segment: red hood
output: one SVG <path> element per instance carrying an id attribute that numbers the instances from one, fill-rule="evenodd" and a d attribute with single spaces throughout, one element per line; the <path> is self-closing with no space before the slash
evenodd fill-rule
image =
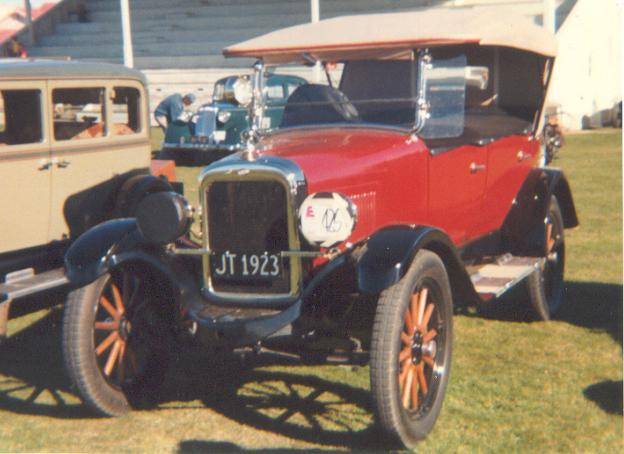
<path id="1" fill-rule="evenodd" d="M 330 191 L 337 191 L 367 182 L 372 183 L 388 170 L 389 158 L 399 159 L 409 152 L 414 152 L 414 148 L 405 146 L 409 136 L 404 132 L 380 129 L 352 127 L 328 127 L 309 129 L 296 129 L 279 132 L 265 138 L 262 142 L 265 154 L 286 158 L 298 164 L 303 171 L 307 181 L 309 192 Z"/>

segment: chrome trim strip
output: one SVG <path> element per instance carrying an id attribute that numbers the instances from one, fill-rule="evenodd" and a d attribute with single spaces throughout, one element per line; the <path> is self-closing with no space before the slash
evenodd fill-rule
<path id="1" fill-rule="evenodd" d="M 295 257 L 310 258 L 314 258 L 326 255 L 326 254 L 320 251 L 308 251 L 294 250 L 292 251 L 280 251 L 279 255 L 283 257 Z M 190 249 L 192 248 L 173 248 L 172 251 L 174 254 L 183 255 L 187 255 L 202 256 L 206 255 L 210 256 L 212 253 L 212 251 L 204 248 Z"/>
<path id="2" fill-rule="evenodd" d="M 207 142 L 202 143 L 200 142 L 195 143 L 187 142 L 183 144 L 177 143 L 171 143 L 163 142 L 162 148 L 172 152 L 181 151 L 196 151 L 200 152 L 223 151 L 239 151 L 244 145 L 239 143 L 230 145 L 225 145 L 221 143 Z"/>
<path id="3" fill-rule="evenodd" d="M 310 125 L 304 125 L 281 127 L 263 131 L 263 137 L 273 136 L 292 131 L 303 130 L 303 131 L 310 130 L 341 129 L 363 129 L 368 130 L 372 129 L 390 132 L 395 132 L 404 135 L 411 135 L 411 129 L 406 127 L 379 124 L 377 123 L 368 123 L 364 122 L 360 123 L 344 123 L 322 123 Z"/>
<path id="4" fill-rule="evenodd" d="M 204 169 L 199 178 L 200 185 L 199 190 L 200 204 L 204 213 L 202 219 L 202 249 L 210 254 L 209 233 L 209 224 L 206 217 L 209 212 L 207 199 L 206 195 L 210 185 L 215 182 L 232 181 L 275 181 L 283 185 L 286 191 L 287 205 L 287 222 L 289 251 L 300 251 L 300 242 L 298 230 L 297 209 L 307 194 L 307 184 L 302 171 L 295 163 L 289 160 L 272 156 L 261 156 L 253 161 L 245 160 L 240 152 L 216 162 Z M 235 303 L 245 305 L 263 305 L 270 304 L 276 306 L 290 304 L 297 300 L 303 290 L 303 273 L 300 255 L 290 256 L 290 292 L 286 294 L 264 294 L 219 292 L 214 289 L 211 276 L 209 254 L 202 254 L 204 284 L 202 290 L 204 297 L 215 303 Z"/>

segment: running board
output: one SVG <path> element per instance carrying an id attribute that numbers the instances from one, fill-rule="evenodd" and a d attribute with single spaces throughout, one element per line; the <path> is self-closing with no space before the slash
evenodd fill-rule
<path id="1" fill-rule="evenodd" d="M 539 257 L 518 257 L 506 255 L 499 258 L 496 262 L 474 267 L 471 267 L 471 279 L 477 293 L 485 300 L 499 297 L 522 281 L 534 272 L 539 269 L 544 259 Z"/>
<path id="2" fill-rule="evenodd" d="M 48 290 L 62 286 L 69 282 L 66 276 L 63 268 L 54 269 L 36 275 L 33 268 L 28 268 L 7 274 L 4 283 L 0 284 L 0 341 L 6 336 L 7 330 L 7 324 L 11 303 L 16 299 L 32 295 Z"/>

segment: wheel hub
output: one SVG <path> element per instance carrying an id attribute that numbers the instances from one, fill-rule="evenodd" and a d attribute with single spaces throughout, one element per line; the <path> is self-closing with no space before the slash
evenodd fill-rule
<path id="1" fill-rule="evenodd" d="M 131 332 L 132 327 L 130 321 L 124 317 L 120 319 L 118 333 L 122 340 L 127 340 Z"/>
<path id="2" fill-rule="evenodd" d="M 421 362 L 423 351 L 423 341 L 421 333 L 416 330 L 415 334 L 414 334 L 411 347 L 412 355 L 412 363 L 417 364 Z"/>
<path id="3" fill-rule="evenodd" d="M 435 358 L 437 351 L 437 345 L 435 340 L 430 340 L 432 341 L 427 342 L 422 345 L 422 354 L 431 358 Z"/>
<path id="4" fill-rule="evenodd" d="M 421 362 L 423 355 L 434 359 L 437 351 L 437 345 L 435 340 L 431 340 L 427 342 L 423 342 L 423 337 L 420 332 L 416 331 L 413 338 L 411 348 L 411 359 L 413 364 L 418 364 Z"/>

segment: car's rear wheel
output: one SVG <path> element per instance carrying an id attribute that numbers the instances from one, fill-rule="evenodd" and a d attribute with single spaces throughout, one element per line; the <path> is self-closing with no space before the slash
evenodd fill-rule
<path id="1" fill-rule="evenodd" d="M 412 447 L 430 432 L 440 412 L 449 376 L 452 347 L 452 298 L 449 280 L 444 264 L 438 256 L 430 251 L 422 250 L 415 257 L 406 275 L 396 284 L 381 293 L 374 321 L 371 349 L 370 377 L 375 415 L 380 426 L 391 439 L 406 447 Z"/>
<path id="2" fill-rule="evenodd" d="M 564 224 L 557 198 L 552 195 L 545 221 L 545 260 L 538 270 L 527 278 L 527 290 L 533 316 L 539 320 L 549 320 L 560 307 L 564 299 L 564 289 L 563 284 L 565 253 Z"/>
<path id="3" fill-rule="evenodd" d="M 66 305 L 63 324 L 63 350 L 65 363 L 68 374 L 83 401 L 100 415 L 117 416 L 126 413 L 133 404 L 142 403 L 154 397 L 154 393 L 164 379 L 168 357 L 168 328 L 149 296 L 148 288 L 143 275 L 131 270 L 122 270 L 113 274 L 106 274 L 87 286 L 71 292 Z"/>

